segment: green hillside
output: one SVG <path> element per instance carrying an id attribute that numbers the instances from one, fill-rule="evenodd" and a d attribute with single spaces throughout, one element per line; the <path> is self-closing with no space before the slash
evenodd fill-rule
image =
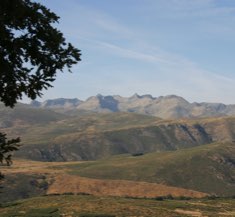
<path id="1" fill-rule="evenodd" d="M 146 153 L 158 151 L 176 150 L 186 148 L 207 144 L 216 141 L 233 141 L 235 137 L 235 118 L 231 117 L 223 118 L 218 118 L 195 120 L 185 120 L 165 121 L 157 119 L 153 117 L 127 113 L 115 113 L 115 115 L 111 114 L 88 115 L 76 117 L 70 117 L 66 119 L 55 122 L 51 122 L 45 125 L 24 126 L 8 129 L 10 134 L 14 135 L 20 132 L 24 145 L 19 152 L 16 153 L 16 156 L 34 160 L 53 161 L 90 160 L 94 160 L 118 154 L 131 153 L 131 154 L 140 153 Z"/>
<path id="2" fill-rule="evenodd" d="M 120 129 L 127 130 L 131 128 L 153 125 L 158 119 L 153 117 L 141 115 L 125 113 L 116 113 L 115 115 L 109 114 L 89 115 L 72 117 L 68 117 L 65 119 L 59 121 L 47 123 L 46 125 L 42 124 L 36 125 L 23 125 L 4 129 L 10 135 L 17 135 L 21 136 L 24 145 L 16 155 L 22 157 L 27 157 L 34 160 L 60 161 L 66 160 L 95 159 L 110 155 L 111 154 L 120 154 L 119 147 L 116 147 L 112 152 L 112 142 L 107 137 L 106 132 L 112 132 Z M 70 154 L 74 152 L 74 156 Z"/>
<path id="3" fill-rule="evenodd" d="M 77 174 L 86 177 L 102 179 L 119 179 L 151 182 L 167 184 L 167 185 L 186 188 L 217 195 L 224 196 L 231 196 L 235 195 L 235 147 L 234 143 L 216 143 L 182 150 L 146 154 L 141 156 L 122 155 L 98 161 L 84 163 L 72 166 L 69 166 L 70 174 Z"/>

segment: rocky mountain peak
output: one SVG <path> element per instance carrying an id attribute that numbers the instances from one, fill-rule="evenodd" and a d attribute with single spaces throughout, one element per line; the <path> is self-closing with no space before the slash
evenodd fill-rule
<path id="1" fill-rule="evenodd" d="M 105 96 L 98 94 L 95 96 L 89 97 L 85 102 L 75 98 L 73 99 L 66 99 L 62 98 L 47 100 L 41 103 L 37 101 L 32 101 L 31 104 L 34 107 L 48 108 L 53 109 L 68 110 L 83 110 L 95 112 L 130 112 L 154 116 L 167 119 L 178 118 L 205 117 L 218 116 L 231 115 L 235 115 L 235 105 L 225 105 L 221 103 L 191 103 L 186 100 L 182 97 L 175 95 L 159 96 L 161 97 L 156 98 L 149 94 L 143 95 L 139 95 L 136 93 L 130 97 L 122 97 L 118 95 L 110 96 L 112 95 Z"/>
<path id="2" fill-rule="evenodd" d="M 129 98 L 131 99 L 140 99 L 142 97 L 136 93 Z"/>

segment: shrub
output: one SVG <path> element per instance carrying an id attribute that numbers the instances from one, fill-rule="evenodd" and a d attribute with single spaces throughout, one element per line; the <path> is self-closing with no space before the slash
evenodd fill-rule
<path id="1" fill-rule="evenodd" d="M 167 194 L 169 195 L 165 196 L 165 199 L 172 200 L 174 199 L 172 195 L 171 194 Z"/>
<path id="2" fill-rule="evenodd" d="M 133 153 L 132 156 L 136 157 L 137 156 L 141 156 L 145 154 L 143 153 Z"/>
<path id="3" fill-rule="evenodd" d="M 159 197 L 155 197 L 154 199 L 159 201 L 163 201 L 165 198 L 162 196 L 157 196 Z"/>
<path id="4" fill-rule="evenodd" d="M 80 217 L 115 217 L 115 215 L 105 214 L 80 214 Z"/>
<path id="5" fill-rule="evenodd" d="M 182 196 L 178 196 L 180 197 L 177 197 L 177 199 L 182 200 L 189 200 L 193 198 L 190 197 Z"/>

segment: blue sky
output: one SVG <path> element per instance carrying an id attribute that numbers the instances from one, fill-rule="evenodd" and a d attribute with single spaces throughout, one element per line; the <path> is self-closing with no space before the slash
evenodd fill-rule
<path id="1" fill-rule="evenodd" d="M 234 58 L 235 48 L 235 0 L 229 0 L 65 0 L 38 0 L 61 17 L 58 27 L 72 44 L 82 50 L 82 62 L 72 68 L 72 75 L 66 72 L 58 76 L 53 88 L 45 91 L 42 100 L 61 97 L 85 99 L 95 94 L 130 96 L 136 93 L 157 96 L 173 94 L 182 96 L 191 102 L 198 101 L 231 103 L 235 104 L 235 62 Z"/>

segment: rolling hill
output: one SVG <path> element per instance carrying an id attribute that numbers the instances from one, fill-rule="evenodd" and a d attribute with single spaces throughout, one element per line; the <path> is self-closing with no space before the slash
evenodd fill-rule
<path id="1" fill-rule="evenodd" d="M 1 184 L 2 187 L 1 192 L 0 203 L 7 202 L 18 199 L 42 195 L 67 194 L 80 194 L 102 196 L 132 197 L 135 198 L 152 198 L 171 195 L 171 197 L 177 198 L 181 197 L 190 198 L 202 198 L 208 196 L 208 194 L 188 189 L 161 184 L 146 182 L 119 180 L 114 180 L 90 178 L 82 177 L 75 174 L 74 175 L 68 174 L 68 168 L 81 165 L 83 162 L 44 162 L 21 160 L 16 159 L 13 166 L 2 168 L 5 175 L 5 178 Z"/>
<path id="2" fill-rule="evenodd" d="M 170 186 L 181 187 L 211 194 L 222 196 L 235 196 L 235 147 L 234 143 L 214 143 L 212 144 L 174 151 L 169 151 L 157 153 L 151 153 L 140 156 L 124 155 L 117 156 L 97 161 L 71 165 L 64 167 L 69 169 L 69 174 L 77 174 L 80 176 L 92 178 L 118 180 L 120 179 L 125 180 L 142 181 L 165 184 Z"/>
<path id="3" fill-rule="evenodd" d="M 33 126 L 31 125 L 5 129 L 9 135 L 21 135 L 24 145 L 16 154 L 16 156 L 34 160 L 51 161 L 95 160 L 114 155 L 128 153 L 134 154 L 141 153 L 146 153 L 158 151 L 176 150 L 198 146 L 218 141 L 225 141 L 232 142 L 235 137 L 235 118 L 230 117 L 224 118 L 215 118 L 196 120 L 163 121 L 152 117 L 125 113 L 115 113 L 115 115 L 111 114 L 105 114 L 84 116 L 62 120 L 55 122 L 51 122 L 46 125 L 39 125 Z"/>

